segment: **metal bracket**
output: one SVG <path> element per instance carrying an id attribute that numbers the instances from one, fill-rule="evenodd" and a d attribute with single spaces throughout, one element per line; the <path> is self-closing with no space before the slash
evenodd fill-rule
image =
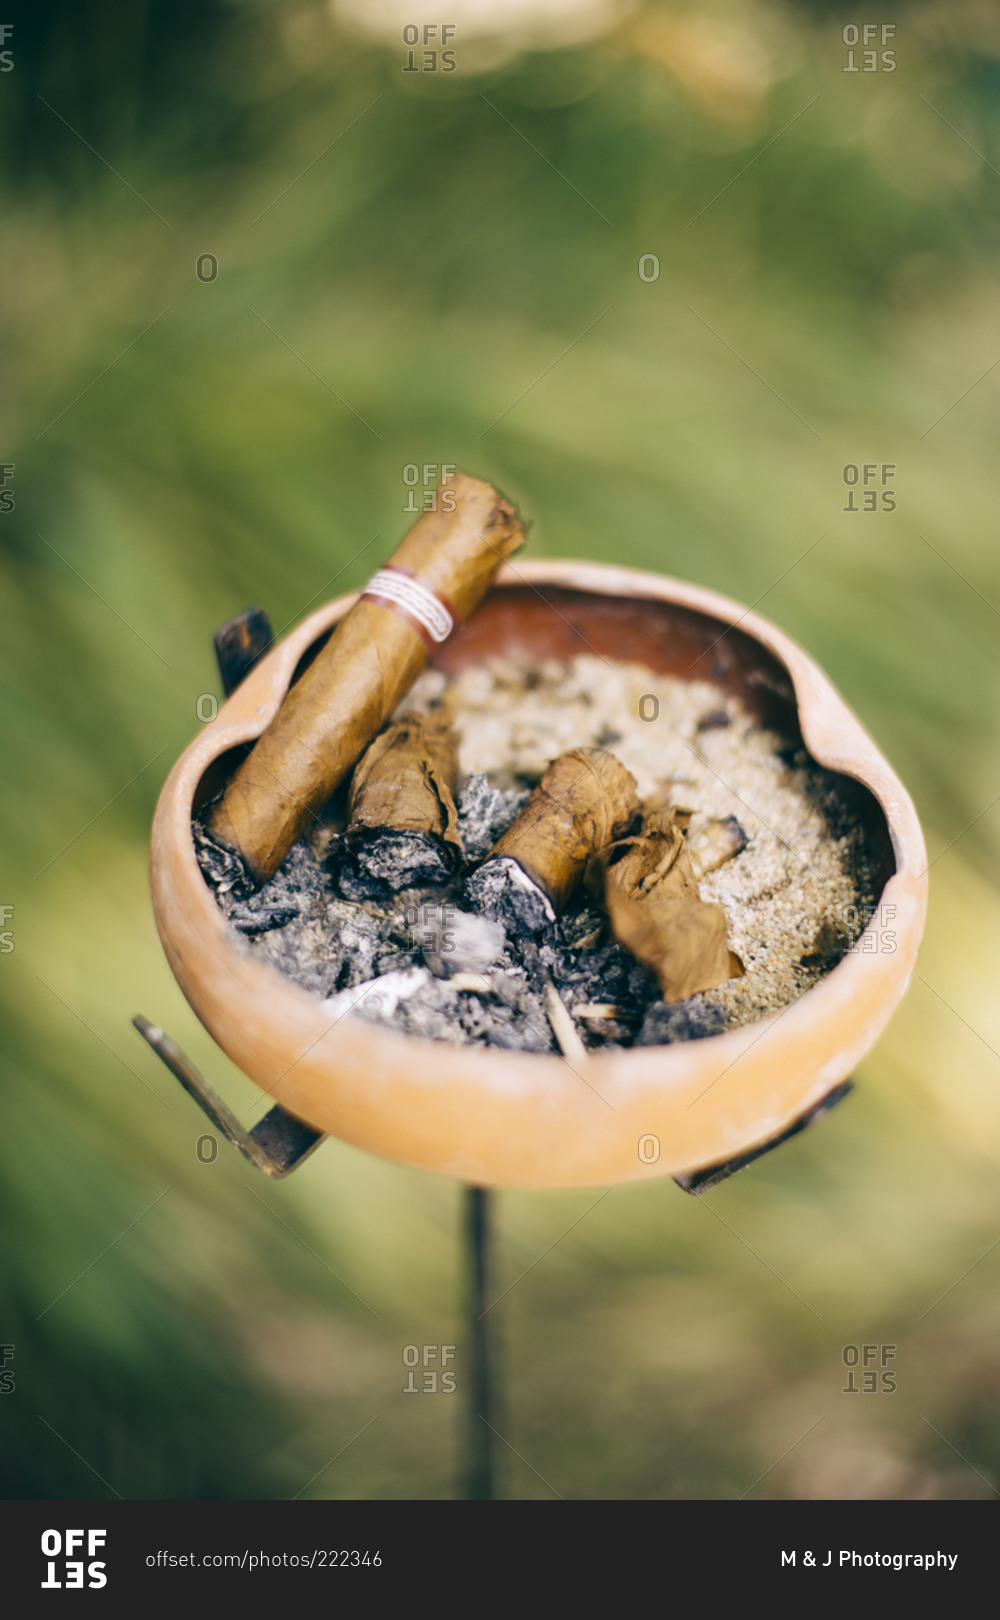
<path id="1" fill-rule="evenodd" d="M 225 696 L 229 697 L 273 643 L 273 629 L 268 615 L 260 608 L 250 607 L 224 624 L 215 633 L 214 644 Z"/>
<path id="2" fill-rule="evenodd" d="M 677 1175 L 673 1179 L 682 1190 L 696 1196 L 715 1187 L 800 1132 L 828 1112 L 853 1090 L 853 1080 L 847 1080 L 835 1087 L 817 1104 L 782 1133 L 745 1154 L 716 1165 Z"/>
<path id="3" fill-rule="evenodd" d="M 269 1178 L 281 1179 L 302 1164 L 325 1137 L 281 1107 L 276 1105 L 248 1132 L 225 1102 L 205 1080 L 176 1043 L 162 1029 L 138 1014 L 132 1021 L 135 1027 L 213 1124 L 244 1157 Z"/>

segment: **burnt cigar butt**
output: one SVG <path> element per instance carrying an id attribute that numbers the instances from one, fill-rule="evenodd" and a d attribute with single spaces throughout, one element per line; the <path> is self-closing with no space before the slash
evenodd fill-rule
<path id="1" fill-rule="evenodd" d="M 604 750 L 580 748 L 566 752 L 551 764 L 510 827 L 494 845 L 490 858 L 512 858 L 546 895 L 557 914 L 564 909 L 582 877 L 588 861 L 596 851 L 625 833 L 639 811 L 635 779 L 614 755 Z"/>
<path id="2" fill-rule="evenodd" d="M 461 856 L 454 793 L 458 769 L 457 746 L 448 715 L 441 710 L 423 718 L 413 715 L 389 727 L 372 742 L 354 770 L 348 801 L 349 822 L 343 838 L 344 858 L 339 877 L 341 892 L 349 899 L 379 899 L 392 892 L 448 882 Z"/>
<path id="3" fill-rule="evenodd" d="M 743 969 L 728 949 L 725 913 L 719 905 L 701 901 L 685 836 L 673 811 L 646 814 L 640 832 L 600 851 L 588 865 L 587 886 L 604 903 L 614 935 L 658 979 L 665 1001 L 675 1002 L 718 985 Z"/>
<path id="4" fill-rule="evenodd" d="M 422 515 L 386 566 L 379 570 L 300 679 L 292 686 L 271 723 L 235 773 L 208 818 L 210 832 L 217 841 L 240 854 L 258 884 L 270 877 L 379 731 L 428 662 L 434 650 L 479 603 L 501 565 L 523 542 L 523 530 L 514 508 L 486 483 L 457 473 L 441 482 L 435 510 Z"/>
<path id="5" fill-rule="evenodd" d="M 622 836 L 632 824 L 639 810 L 634 777 L 614 756 L 605 750 L 580 748 L 567 751 L 553 762 L 512 823 L 467 885 L 471 900 L 489 915 L 506 916 L 531 933 L 540 931 L 563 911 L 579 884 L 590 859 L 603 846 Z"/>
<path id="6" fill-rule="evenodd" d="M 547 895 L 513 858 L 491 856 L 467 879 L 466 890 L 469 902 L 483 915 L 504 923 L 516 934 L 529 935 L 540 933 L 555 924 L 556 913 Z"/>

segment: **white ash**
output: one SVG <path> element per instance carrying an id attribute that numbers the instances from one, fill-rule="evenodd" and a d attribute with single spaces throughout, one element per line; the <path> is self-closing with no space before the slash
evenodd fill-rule
<path id="1" fill-rule="evenodd" d="M 546 984 L 552 981 L 588 1048 L 700 1039 L 786 1006 L 834 965 L 850 944 L 849 916 L 875 901 L 860 830 L 847 824 L 822 772 L 783 738 L 759 725 L 738 699 L 709 681 L 685 682 L 636 665 L 583 656 L 568 662 L 490 660 L 449 679 L 437 670 L 423 675 L 395 717 L 446 702 L 454 715 L 462 776 L 456 808 L 467 868 L 481 862 L 553 759 L 571 747 L 610 747 L 636 778 L 641 798 L 690 810 L 692 839 L 712 821 L 735 817 L 747 840 L 744 849 L 700 880 L 700 895 L 723 905 L 732 948 L 746 966 L 745 976 L 671 1006 L 663 1003 L 653 977 L 610 937 L 603 914 L 584 903 L 529 938 L 502 911 L 499 921 L 474 914 L 460 874 L 445 887 L 413 889 L 376 901 L 347 898 L 337 890 L 340 839 L 319 826 L 295 847 L 279 872 L 255 894 L 240 861 L 194 826 L 199 861 L 220 905 L 251 951 L 324 1000 L 332 1010 L 455 1044 L 478 1043 L 532 1051 L 557 1050 L 545 1008 Z M 460 976 L 475 976 L 481 988 L 469 989 Z M 612 1009 L 614 1016 L 593 1016 L 593 1007 Z"/>
<path id="2" fill-rule="evenodd" d="M 348 1014 L 454 1044 L 478 1043 L 541 1053 L 558 1050 L 545 1008 L 545 988 L 550 979 L 568 1007 L 590 1004 L 601 996 L 629 1006 L 625 1020 L 591 1023 L 587 1044 L 595 1046 L 631 1039 L 655 990 L 654 982 L 624 949 L 605 936 L 601 916 L 589 908 L 571 913 L 542 943 L 508 938 L 502 923 L 462 908 L 459 889 L 412 890 L 380 903 L 347 901 L 337 892 L 336 881 L 315 851 L 327 847 L 318 836 L 297 843 L 279 872 L 248 899 L 236 898 L 223 852 L 196 823 L 196 846 L 202 869 L 216 892 L 221 909 L 245 938 L 246 948 L 325 1001 L 334 1017 Z M 489 986 L 470 990 L 460 980 L 469 974 Z M 525 795 L 516 792 L 507 807 L 512 819 Z"/>
<path id="3" fill-rule="evenodd" d="M 239 860 L 215 844 L 199 822 L 194 825 L 196 850 L 201 868 L 226 916 L 244 937 L 246 949 L 326 1001 L 334 1016 L 350 1013 L 412 1033 L 460 1044 L 475 1042 L 531 1051 L 556 1049 L 544 1008 L 537 960 L 532 966 L 531 983 L 526 966 L 510 951 L 502 924 L 463 909 L 449 889 L 411 890 L 377 903 L 346 901 L 337 891 L 337 880 L 318 855 L 332 846 L 320 833 L 304 839 L 293 848 L 280 870 L 251 897 L 243 898 L 245 873 Z M 489 990 L 474 993 L 451 984 L 453 976 L 472 973 L 489 979 Z M 512 819 L 524 795 L 517 792 L 508 807 Z M 339 859 L 334 845 L 333 867 L 340 873 Z"/>
<path id="4" fill-rule="evenodd" d="M 470 992 L 445 979 L 436 978 L 427 968 L 416 967 L 394 972 L 344 991 L 323 1003 L 333 1019 L 349 1012 L 374 1023 L 390 1024 L 408 1034 L 443 1040 L 460 1045 L 476 1042 L 512 1049 L 542 1052 L 553 1051 L 554 1043 L 541 999 L 530 990 L 523 980 L 500 972 L 488 975 L 490 992 Z"/>
<path id="5" fill-rule="evenodd" d="M 237 887 L 215 887 L 219 848 L 196 822 L 196 847 L 201 867 L 229 921 L 244 935 L 250 952 L 270 962 L 305 988 L 323 997 L 412 961 L 406 925 L 397 905 L 388 909 L 347 901 L 338 894 L 334 881 L 305 838 L 295 845 L 277 873 L 248 899 L 237 897 Z"/>
<path id="6" fill-rule="evenodd" d="M 502 856 L 485 861 L 466 881 L 466 893 L 472 905 L 487 916 L 507 923 L 515 933 L 523 930 L 532 935 L 550 931 L 556 920 L 556 914 L 548 897 L 512 857 Z"/>
<path id="7" fill-rule="evenodd" d="M 468 777 L 458 805 L 458 831 L 467 864 L 472 865 L 484 859 L 501 834 L 510 824 L 529 795 L 530 789 L 503 789 L 492 787 L 485 773 L 473 771 Z"/>
<path id="8" fill-rule="evenodd" d="M 506 949 L 506 934 L 502 924 L 483 915 L 462 911 L 449 903 L 428 902 L 412 906 L 409 920 L 413 937 L 432 972 L 439 977 L 451 977 L 457 974 L 480 974 L 500 960 Z"/>
<path id="9" fill-rule="evenodd" d="M 339 992 L 324 1002 L 325 1010 L 335 1017 L 356 1009 L 363 1003 L 366 1016 L 380 1022 L 391 1020 L 400 1005 L 431 981 L 431 976 L 426 968 L 414 967 L 391 970 L 380 977 L 367 980 Z"/>

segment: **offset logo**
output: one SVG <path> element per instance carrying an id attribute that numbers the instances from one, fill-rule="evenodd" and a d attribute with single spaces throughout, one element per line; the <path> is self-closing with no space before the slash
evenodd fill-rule
<path id="1" fill-rule="evenodd" d="M 47 1562 L 46 1578 L 40 1583 L 42 1589 L 97 1589 L 107 1585 L 106 1566 L 104 1561 L 95 1561 L 95 1554 L 105 1548 L 107 1536 L 106 1529 L 68 1529 L 63 1531 L 54 1528 L 43 1531 L 41 1538 L 41 1550 Z M 82 1556 L 86 1545 L 86 1561 Z"/>

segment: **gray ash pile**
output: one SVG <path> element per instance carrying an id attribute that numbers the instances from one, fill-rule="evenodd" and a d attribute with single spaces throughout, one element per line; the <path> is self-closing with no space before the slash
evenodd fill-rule
<path id="1" fill-rule="evenodd" d="M 546 1008 L 546 990 L 551 984 L 569 1009 L 578 1008 L 586 1046 L 630 1043 L 640 1029 L 647 1006 L 658 1001 L 657 983 L 622 947 L 606 937 L 606 922 L 596 910 L 584 907 L 561 920 L 544 941 L 525 931 L 517 938 L 510 927 L 470 909 L 463 884 L 403 890 L 382 901 L 353 900 L 342 893 L 351 888 L 351 869 L 336 838 L 319 829 L 294 847 L 274 877 L 254 892 L 237 857 L 215 843 L 199 821 L 193 829 L 200 867 L 230 924 L 242 935 L 249 950 L 326 1003 L 332 1018 L 347 1012 L 409 1033 L 459 1044 L 473 1042 L 535 1052 L 558 1050 Z M 527 791 L 492 789 L 483 775 L 472 776 L 457 803 L 467 860 L 481 859 L 514 818 Z"/>

